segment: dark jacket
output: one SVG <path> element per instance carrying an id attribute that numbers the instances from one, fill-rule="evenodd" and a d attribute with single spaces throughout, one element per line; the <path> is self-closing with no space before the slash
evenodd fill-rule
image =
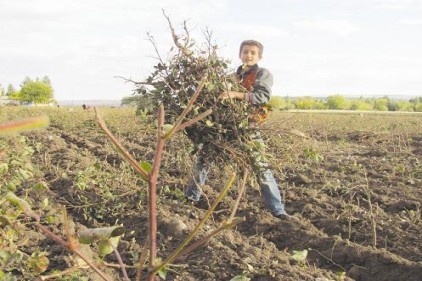
<path id="1" fill-rule="evenodd" d="M 271 96 L 271 88 L 273 84 L 273 77 L 269 70 L 262 68 L 256 64 L 248 68 L 244 68 L 241 66 L 237 69 L 236 73 L 242 84 L 248 91 L 246 94 L 245 99 L 250 103 L 254 105 L 260 105 L 264 104 L 268 102 Z"/>

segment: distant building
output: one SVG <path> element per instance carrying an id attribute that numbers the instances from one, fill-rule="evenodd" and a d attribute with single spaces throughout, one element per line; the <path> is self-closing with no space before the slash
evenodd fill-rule
<path id="1" fill-rule="evenodd" d="M 13 100 L 8 98 L 10 97 L 6 96 L 0 96 L 0 105 L 19 105 L 19 101 Z"/>

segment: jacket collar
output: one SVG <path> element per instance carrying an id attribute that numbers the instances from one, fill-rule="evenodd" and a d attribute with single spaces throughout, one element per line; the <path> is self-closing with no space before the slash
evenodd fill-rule
<path id="1" fill-rule="evenodd" d="M 248 66 L 244 67 L 243 65 L 239 66 L 236 72 L 237 75 L 242 76 L 251 72 L 257 71 L 258 69 L 258 64 L 255 64 L 255 65 L 247 67 Z"/>

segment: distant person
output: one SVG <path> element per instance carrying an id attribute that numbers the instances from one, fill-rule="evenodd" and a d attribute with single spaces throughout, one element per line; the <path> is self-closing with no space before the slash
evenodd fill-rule
<path id="1" fill-rule="evenodd" d="M 264 121 L 267 117 L 267 110 L 263 105 L 268 102 L 271 96 L 271 88 L 273 84 L 273 76 L 267 69 L 259 67 L 257 63 L 261 60 L 263 51 L 263 46 L 260 42 L 253 40 L 247 40 L 242 42 L 240 46 L 239 57 L 243 64 L 237 68 L 236 74 L 240 82 L 247 91 L 247 92 L 228 91 L 221 94 L 219 99 L 233 99 L 246 100 L 250 105 L 258 108 L 261 112 L 251 117 L 251 126 L 256 126 Z M 258 159 L 254 166 L 259 167 L 259 173 L 256 174 L 265 202 L 266 206 L 273 215 L 281 219 L 292 219 L 287 213 L 282 202 L 279 188 L 268 163 Z M 199 202 L 201 195 L 201 190 L 206 181 L 209 170 L 209 163 L 205 163 L 200 150 L 197 155 L 197 161 L 193 170 L 193 178 L 189 181 L 185 195 L 187 199 L 194 202 Z M 253 141 L 264 142 L 258 130 L 252 137 Z M 264 159 L 263 156 L 258 158 Z"/>

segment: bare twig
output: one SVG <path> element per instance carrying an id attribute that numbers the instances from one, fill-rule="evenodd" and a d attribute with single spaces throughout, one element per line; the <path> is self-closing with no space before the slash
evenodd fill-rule
<path id="1" fill-rule="evenodd" d="M 160 62 L 164 65 L 165 63 L 161 56 L 159 51 L 158 48 L 157 44 L 154 38 L 151 34 L 152 33 L 147 33 L 148 39 L 151 42 L 156 53 Z"/>
<path id="2" fill-rule="evenodd" d="M 186 246 L 189 243 L 202 227 L 205 223 L 205 222 L 211 215 L 219 203 L 224 197 L 232 185 L 236 176 L 236 173 L 233 173 L 226 185 L 220 193 L 213 204 L 207 211 L 204 216 L 194 229 L 172 254 L 159 265 L 155 267 L 152 273 L 155 274 L 158 272 L 167 265 L 175 260 Z"/>
<path id="3" fill-rule="evenodd" d="M 143 246 L 139 260 L 139 263 L 136 274 L 136 281 L 141 281 L 142 274 L 142 270 L 144 266 L 146 260 L 148 256 L 148 252 L 147 250 L 149 243 L 149 238 L 147 237 L 146 241 L 145 239 L 145 243 Z"/>
<path id="4" fill-rule="evenodd" d="M 231 228 L 241 222 L 245 221 L 244 217 L 240 218 L 232 218 L 229 220 L 225 221 L 217 228 L 212 231 L 204 237 L 192 244 L 182 250 L 175 259 L 177 259 L 184 256 L 201 246 L 207 242 L 213 237 L 223 230 L 230 228 Z"/>
<path id="5" fill-rule="evenodd" d="M 163 9 L 163 14 L 167 20 L 170 28 L 173 40 L 178 49 L 185 55 L 188 56 L 192 55 L 192 52 L 187 48 L 189 41 L 189 37 L 187 37 L 185 41 L 186 41 L 184 46 L 179 42 L 179 38 L 176 34 L 169 17 L 165 13 Z M 186 24 L 185 23 L 184 28 L 187 34 L 189 34 L 189 33 L 186 28 Z"/>
<path id="6" fill-rule="evenodd" d="M 164 124 L 164 108 L 162 104 L 159 106 L 158 119 L 157 142 L 154 161 L 152 170 L 149 179 L 149 246 L 150 248 L 149 265 L 151 269 L 155 266 L 155 263 L 157 251 L 156 239 L 157 233 L 156 204 L 156 189 L 157 179 L 163 152 L 165 142 L 163 138 L 161 137 Z M 154 280 L 155 273 L 153 271 L 148 278 L 150 280 Z"/>
<path id="7" fill-rule="evenodd" d="M 102 129 L 114 144 L 122 155 L 132 166 L 135 170 L 137 172 L 141 175 L 144 180 L 147 180 L 149 177 L 149 173 L 142 168 L 138 163 L 124 148 L 114 135 L 109 130 L 96 107 L 94 107 L 98 124 L 99 124 Z"/>
<path id="8" fill-rule="evenodd" d="M 123 262 L 120 254 L 115 246 L 108 240 L 109 245 L 112 247 L 114 252 L 116 256 L 121 269 L 123 274 L 124 278 L 125 281 L 130 281 L 129 277 L 128 276 L 126 269 L 126 267 Z"/>
<path id="9" fill-rule="evenodd" d="M 228 218 L 228 222 L 231 222 L 234 218 L 236 213 L 242 197 L 245 190 L 246 185 L 249 174 L 249 170 L 246 168 L 244 168 L 243 173 L 243 177 L 242 184 L 240 188 L 239 193 L 236 199 L 236 201 L 233 207 L 230 217 Z"/>
<path id="10" fill-rule="evenodd" d="M 334 261 L 332 258 L 328 257 L 319 251 L 320 250 L 309 248 L 310 251 L 314 251 L 317 252 L 317 253 L 328 261 L 329 261 L 334 265 L 340 268 L 344 271 L 346 271 L 346 269 L 342 266 L 339 264 L 335 262 Z"/>
<path id="11" fill-rule="evenodd" d="M 365 176 L 366 184 L 365 189 L 364 187 L 367 197 L 367 201 L 369 206 L 370 218 L 371 220 L 372 234 L 373 245 L 376 249 L 377 245 L 377 237 L 376 222 L 373 210 L 373 207 L 371 199 L 371 192 L 369 187 L 369 183 L 366 172 L 365 171 Z"/>
<path id="12" fill-rule="evenodd" d="M 107 281 L 110 280 L 106 275 L 104 272 L 103 272 L 90 260 L 80 251 L 78 246 L 77 244 L 75 248 L 74 246 L 73 248 L 74 244 L 67 242 L 52 232 L 46 227 L 38 222 L 35 222 L 35 225 L 48 237 L 64 247 L 65 248 L 79 256 L 79 257 L 85 261 L 87 265 L 93 269 L 100 277 Z"/>
<path id="13" fill-rule="evenodd" d="M 197 122 L 203 119 L 207 116 L 211 114 L 213 112 L 212 109 L 208 109 L 208 110 L 198 115 L 194 118 L 178 126 L 178 128 L 174 131 L 176 132 L 180 131 L 191 125 L 192 125 Z"/>
<path id="14" fill-rule="evenodd" d="M 34 281 L 42 281 L 51 279 L 55 279 L 64 275 L 72 273 L 81 269 L 77 267 L 73 267 L 62 271 L 47 275 L 41 276 L 40 276 Z"/>
<path id="15" fill-rule="evenodd" d="M 25 131 L 39 128 L 43 128 L 49 126 L 49 118 L 46 116 L 41 116 L 39 117 L 31 118 L 14 121 L 4 123 L 0 123 L 0 134 L 4 134 L 8 133 Z"/>

